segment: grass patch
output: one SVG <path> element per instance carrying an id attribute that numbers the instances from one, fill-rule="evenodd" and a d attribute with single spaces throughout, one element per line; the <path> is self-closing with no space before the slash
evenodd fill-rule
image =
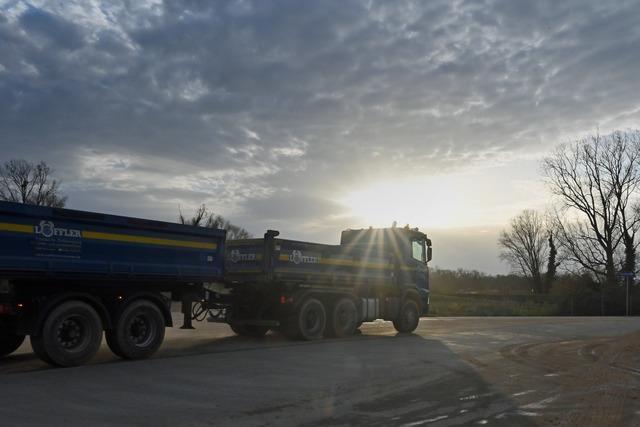
<path id="1" fill-rule="evenodd" d="M 460 295 L 432 294 L 430 300 L 429 316 L 554 316 L 563 314 L 563 303 L 551 299 L 525 295 L 513 296 L 485 295 Z"/>

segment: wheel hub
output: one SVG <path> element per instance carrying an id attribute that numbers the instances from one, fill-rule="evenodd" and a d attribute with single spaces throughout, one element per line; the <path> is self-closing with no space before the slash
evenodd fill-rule
<path id="1" fill-rule="evenodd" d="M 148 320 L 143 316 L 136 316 L 132 321 L 130 325 L 129 332 L 129 340 L 135 344 L 140 344 L 145 342 L 149 338 L 150 332 L 150 326 Z"/>
<path id="2" fill-rule="evenodd" d="M 305 325 L 307 330 L 312 330 L 316 328 L 318 324 L 319 319 L 317 314 L 314 310 L 310 310 L 307 314 L 305 320 Z"/>
<path id="3" fill-rule="evenodd" d="M 66 349 L 72 349 L 78 347 L 84 337 L 84 329 L 82 323 L 78 319 L 72 318 L 67 318 L 61 322 L 56 331 L 56 337 L 59 344 Z"/>

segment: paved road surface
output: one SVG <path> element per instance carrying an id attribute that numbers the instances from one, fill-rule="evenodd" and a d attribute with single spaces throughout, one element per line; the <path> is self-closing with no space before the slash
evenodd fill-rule
<path id="1" fill-rule="evenodd" d="M 510 426 L 559 425 L 640 425 L 640 333 L 640 318 L 423 318 L 415 335 L 397 336 L 388 321 L 362 326 L 362 334 L 349 339 L 314 342 L 289 342 L 275 334 L 258 341 L 233 336 L 225 325 L 201 323 L 197 331 L 169 330 L 164 347 L 151 361 L 119 361 L 104 347 L 91 365 L 67 369 L 52 369 L 35 359 L 26 343 L 17 353 L 0 361 L 0 418 L 3 425 L 98 425 L 273 426 L 286 425 L 331 426 L 363 425 L 374 426 L 441 426 L 474 425 Z"/>

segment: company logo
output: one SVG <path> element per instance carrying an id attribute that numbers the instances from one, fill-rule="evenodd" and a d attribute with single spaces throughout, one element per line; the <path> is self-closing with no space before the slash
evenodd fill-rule
<path id="1" fill-rule="evenodd" d="M 81 231 L 76 229 L 72 229 L 55 227 L 54 223 L 50 221 L 44 221 L 44 220 L 39 223 L 40 224 L 35 226 L 35 234 L 40 235 L 46 238 L 55 237 L 64 237 L 81 238 Z"/>
<path id="2" fill-rule="evenodd" d="M 292 262 L 297 265 L 303 263 L 319 263 L 319 257 L 313 256 L 309 256 L 303 255 L 302 251 L 298 250 L 293 250 L 290 256 L 289 257 L 289 261 Z"/>
<path id="3" fill-rule="evenodd" d="M 240 251 L 236 249 L 235 249 L 231 251 L 230 257 L 230 261 L 234 263 L 236 263 L 240 261 L 255 261 L 256 259 L 256 254 L 254 253 L 248 253 L 244 254 L 240 253 Z"/>

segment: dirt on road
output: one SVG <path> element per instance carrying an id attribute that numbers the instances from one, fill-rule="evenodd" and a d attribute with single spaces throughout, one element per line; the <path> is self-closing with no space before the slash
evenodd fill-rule
<path id="1" fill-rule="evenodd" d="M 619 337 L 507 345 L 496 354 L 477 357 L 467 355 L 463 357 L 486 380 L 500 388 L 518 404 L 517 414 L 531 417 L 535 424 L 549 426 L 598 426 L 633 425 L 632 420 L 640 414 L 640 332 Z M 497 419 L 508 414 L 496 414 Z"/>

